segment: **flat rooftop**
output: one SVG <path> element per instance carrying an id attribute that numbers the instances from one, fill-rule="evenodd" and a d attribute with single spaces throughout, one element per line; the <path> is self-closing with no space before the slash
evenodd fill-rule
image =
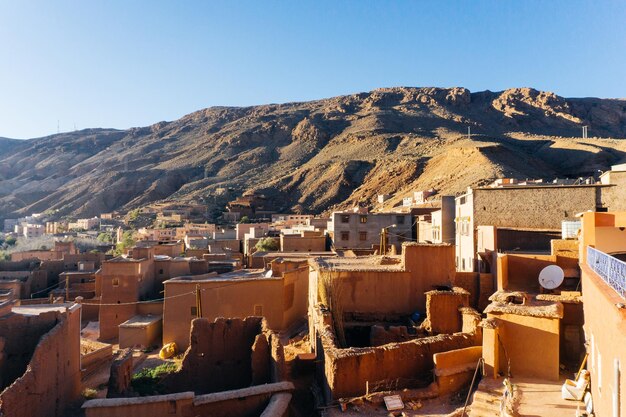
<path id="1" fill-rule="evenodd" d="M 387 256 L 371 255 L 373 256 L 353 257 L 319 258 L 311 259 L 308 263 L 316 269 L 324 270 L 343 271 L 403 271 L 404 267 L 402 263 L 402 259 L 400 255 L 391 255 Z"/>
<path id="2" fill-rule="evenodd" d="M 46 304 L 34 305 L 16 306 L 12 307 L 12 312 L 18 314 L 29 316 L 37 316 L 43 313 L 50 312 L 54 312 L 54 311 L 63 313 L 74 305 L 73 303 L 62 303 L 58 304 Z"/>
<path id="3" fill-rule="evenodd" d="M 132 317 L 128 320 L 120 324 L 119 327 L 134 328 L 142 328 L 147 327 L 153 324 L 157 323 L 162 320 L 162 315 L 138 315 Z"/>
<path id="4" fill-rule="evenodd" d="M 215 282 L 226 281 L 247 280 L 274 279 L 283 279 L 279 277 L 269 277 L 265 275 L 272 270 L 256 269 L 244 269 L 221 274 L 212 273 L 199 275 L 191 275 L 176 277 L 163 282 L 168 284 L 179 283 L 188 283 L 193 282 L 197 283 L 204 282 Z"/>

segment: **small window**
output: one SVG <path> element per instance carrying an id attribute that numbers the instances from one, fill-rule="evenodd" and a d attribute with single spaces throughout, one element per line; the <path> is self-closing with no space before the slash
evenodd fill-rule
<path id="1" fill-rule="evenodd" d="M 254 315 L 257 316 L 262 316 L 263 314 L 263 306 L 261 305 L 255 305 L 254 308 Z"/>
<path id="2" fill-rule="evenodd" d="M 164 270 L 163 269 L 159 269 L 159 274 L 163 275 L 162 274 L 164 273 Z"/>
<path id="3" fill-rule="evenodd" d="M 172 400 L 170 401 L 169 402 L 169 409 L 168 413 L 171 414 L 176 414 L 177 412 L 177 405 L 176 401 Z"/>
<path id="4" fill-rule="evenodd" d="M 113 278 L 112 281 L 112 285 L 115 286 L 119 286 L 119 279 L 117 278 Z"/>
<path id="5" fill-rule="evenodd" d="M 405 224 L 405 217 L 403 216 L 396 216 L 396 223 L 399 224 L 403 224 L 401 225 Z"/>
<path id="6" fill-rule="evenodd" d="M 360 223 L 367 223 L 368 218 L 367 217 L 366 215 L 361 215 L 360 218 Z"/>
<path id="7" fill-rule="evenodd" d="M 192 318 L 193 317 L 197 317 L 197 308 L 196 306 L 192 306 L 190 310 Z"/>
<path id="8" fill-rule="evenodd" d="M 341 222 L 344 223 L 349 223 L 350 219 L 350 216 L 348 215 L 341 215 Z"/>
<path id="9" fill-rule="evenodd" d="M 366 241 L 367 239 L 367 232 L 362 231 L 360 232 L 359 233 L 359 240 L 362 241 Z"/>
<path id="10" fill-rule="evenodd" d="M 341 234 L 341 239 L 342 241 L 346 241 L 349 240 L 349 232 L 347 231 L 342 231 Z"/>

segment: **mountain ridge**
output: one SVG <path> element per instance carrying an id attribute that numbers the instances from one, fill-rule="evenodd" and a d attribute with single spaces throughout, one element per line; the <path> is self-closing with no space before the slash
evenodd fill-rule
<path id="1" fill-rule="evenodd" d="M 96 128 L 25 140 L 0 140 L 0 218 L 53 209 L 60 215 L 88 216 L 119 209 L 125 210 L 165 199 L 205 201 L 219 209 L 230 199 L 248 190 L 259 190 L 273 199 L 277 210 L 286 211 L 298 206 L 316 212 L 358 204 L 373 205 L 377 193 L 409 193 L 412 189 L 435 188 L 441 193 L 460 193 L 466 186 L 480 184 L 499 176 L 539 177 L 543 178 L 590 175 L 626 158 L 626 111 L 626 100 L 593 98 L 565 98 L 530 88 L 475 92 L 463 88 L 393 87 L 311 101 L 240 107 L 214 106 L 188 114 L 176 120 L 123 130 Z M 578 137 L 584 124 L 595 137 L 584 140 Z"/>

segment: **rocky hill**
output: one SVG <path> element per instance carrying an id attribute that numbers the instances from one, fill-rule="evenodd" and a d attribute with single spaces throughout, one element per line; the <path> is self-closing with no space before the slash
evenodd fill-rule
<path id="1" fill-rule="evenodd" d="M 248 190 L 258 190 L 274 198 L 277 210 L 289 210 L 299 204 L 312 213 L 357 203 L 372 205 L 379 193 L 396 194 L 396 200 L 416 189 L 435 188 L 441 193 L 459 193 L 467 187 L 501 176 L 532 178 L 578 177 L 592 174 L 626 158 L 626 100 L 586 98 L 571 99 L 527 88 L 471 93 L 465 88 L 389 88 L 310 102 L 263 105 L 242 108 L 214 107 L 192 113 L 178 120 L 130 130 L 91 129 L 23 141 L 0 139 L 0 218 L 54 209 L 61 215 L 92 215 L 117 209 L 128 209 L 163 199 L 204 201 L 217 207 Z M 582 125 L 589 126 L 590 139 L 580 139 Z"/>

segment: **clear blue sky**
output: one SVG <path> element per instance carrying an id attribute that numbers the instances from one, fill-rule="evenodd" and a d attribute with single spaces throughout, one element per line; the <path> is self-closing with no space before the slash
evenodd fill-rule
<path id="1" fill-rule="evenodd" d="M 58 119 L 61 131 L 94 127 L 128 128 L 174 119 L 196 110 L 215 105 L 246 105 L 315 99 L 391 86 L 464 86 L 473 91 L 529 86 L 567 96 L 626 97 L 626 2 L 622 1 L 375 1 L 168 1 L 0 0 L 0 137 L 27 138 L 56 133 Z"/>

